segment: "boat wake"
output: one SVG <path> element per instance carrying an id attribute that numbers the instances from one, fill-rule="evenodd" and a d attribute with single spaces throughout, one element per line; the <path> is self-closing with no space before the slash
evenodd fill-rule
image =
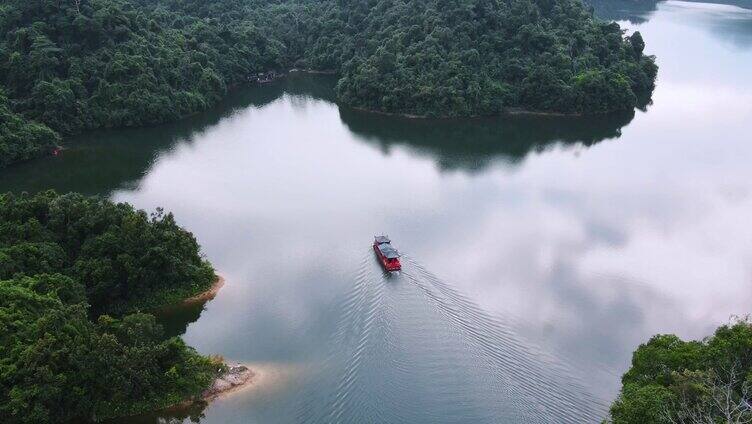
<path id="1" fill-rule="evenodd" d="M 310 387 L 298 412 L 298 421 L 305 423 L 461 423 L 598 423 L 605 415 L 606 405 L 588 392 L 567 367 L 520 338 L 508 321 L 490 315 L 452 286 L 432 274 L 410 256 L 403 255 L 403 271 L 397 275 L 386 274 L 373 259 L 373 252 L 368 252 L 354 278 L 354 285 L 340 303 L 340 318 L 330 344 L 331 350 L 317 383 Z"/>

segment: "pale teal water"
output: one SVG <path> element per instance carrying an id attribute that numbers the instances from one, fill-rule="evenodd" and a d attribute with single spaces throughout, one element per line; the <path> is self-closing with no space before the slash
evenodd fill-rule
<path id="1" fill-rule="evenodd" d="M 53 188 L 101 194 L 148 209 L 163 206 L 198 237 L 207 256 L 228 280 L 218 297 L 202 310 L 188 310 L 167 320 L 169 327 L 202 352 L 258 365 L 266 377 L 257 389 L 217 401 L 199 413 L 201 423 L 517 423 L 598 422 L 615 395 L 634 348 L 657 332 L 673 332 L 685 337 L 703 337 L 733 314 L 748 314 L 752 298 L 752 79 L 752 12 L 731 6 L 670 2 L 626 13 L 640 16 L 625 25 L 641 31 L 661 67 L 653 105 L 632 115 L 577 119 L 528 117 L 445 121 L 416 121 L 365 114 L 338 108 L 330 99 L 331 79 L 301 76 L 269 86 L 240 89 L 217 111 L 160 128 L 92 133 L 73 141 L 63 156 L 29 163 L 0 173 L 0 191 Z M 403 275 L 387 278 L 375 263 L 369 244 L 374 233 L 387 232 L 406 255 Z M 129 422 L 155 422 L 155 416 Z"/>

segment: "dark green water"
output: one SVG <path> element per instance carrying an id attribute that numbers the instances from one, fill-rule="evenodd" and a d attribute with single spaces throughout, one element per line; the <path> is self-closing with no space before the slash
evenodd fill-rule
<path id="1" fill-rule="evenodd" d="M 684 337 L 703 337 L 732 315 L 749 313 L 752 299 L 752 94 L 752 12 L 731 6 L 663 1 L 648 9 L 621 7 L 629 28 L 640 30 L 661 67 L 653 105 L 629 115 L 592 118 L 522 117 L 444 121 L 417 121 L 342 110 L 332 103 L 330 77 L 293 77 L 275 84 L 238 90 L 218 110 L 171 125 L 156 128 L 91 133 L 72 141 L 62 156 L 28 163 L 0 173 L 0 191 L 72 190 L 104 195 L 148 209 L 164 206 L 197 236 L 207 256 L 228 280 L 216 299 L 201 308 L 176 311 L 163 318 L 170 333 L 180 334 L 199 351 L 250 364 L 260 370 L 259 386 L 176 417 L 210 423 L 598 423 L 616 393 L 634 348 L 653 334 L 670 331 Z M 387 232 L 406 256 L 402 275 L 385 276 L 369 248 L 373 234 Z M 156 415 L 125 422 L 158 422 Z"/>

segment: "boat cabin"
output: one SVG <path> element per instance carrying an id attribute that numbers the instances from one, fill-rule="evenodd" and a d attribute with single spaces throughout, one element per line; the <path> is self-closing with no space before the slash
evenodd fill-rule
<path id="1" fill-rule="evenodd" d="M 399 260 L 399 253 L 391 244 L 391 242 L 388 236 L 375 236 L 373 246 L 378 258 L 385 270 L 390 271 L 399 271 L 401 268 L 401 264 Z"/>

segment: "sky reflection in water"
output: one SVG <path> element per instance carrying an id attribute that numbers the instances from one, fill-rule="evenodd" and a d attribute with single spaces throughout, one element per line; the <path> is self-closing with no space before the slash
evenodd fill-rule
<path id="1" fill-rule="evenodd" d="M 386 231 L 409 257 L 465 295 L 487 313 L 502 318 L 532 350 L 541 350 L 582 382 L 583 389 L 607 404 L 614 395 L 634 347 L 656 332 L 673 332 L 685 337 L 703 337 L 733 314 L 747 314 L 752 297 L 752 174 L 750 170 L 752 117 L 752 14 L 731 6 L 667 2 L 627 26 L 641 31 L 661 68 L 652 106 L 633 115 L 580 119 L 515 117 L 464 121 L 413 121 L 340 109 L 331 102 L 327 78 L 292 78 L 283 83 L 235 93 L 220 110 L 167 127 L 91 134 L 81 138 L 62 158 L 22 165 L 0 174 L 0 190 L 36 190 L 47 187 L 105 194 L 150 210 L 160 205 L 176 213 L 178 221 L 196 234 L 209 258 L 229 282 L 188 329 L 184 338 L 204 353 L 218 352 L 233 360 L 280 364 L 308 376 L 322 367 L 331 351 L 331 334 L 341 318 L 333 307 L 368 265 L 370 236 Z M 292 387 L 220 401 L 205 411 L 207 422 L 296 422 L 300 417 L 290 400 L 301 392 Z M 481 410 L 493 411 L 478 393 L 470 393 L 464 409 L 443 411 L 483 421 Z M 395 313 L 395 334 L 419 336 L 406 330 L 411 315 Z M 464 369 L 449 351 L 443 363 L 427 355 L 424 363 Z M 399 287 L 384 286 L 384 296 L 407 302 Z M 431 384 L 423 374 L 414 383 Z M 392 404 L 391 414 L 405 413 Z M 468 372 L 458 379 L 474 381 Z M 416 401 L 430 402 L 413 393 Z"/>

